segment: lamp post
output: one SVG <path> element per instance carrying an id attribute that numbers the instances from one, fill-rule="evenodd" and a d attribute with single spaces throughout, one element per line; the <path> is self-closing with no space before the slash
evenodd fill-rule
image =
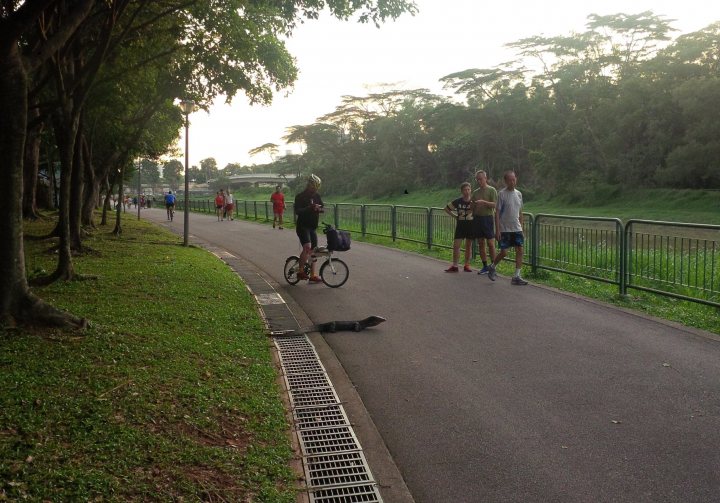
<path id="1" fill-rule="evenodd" d="M 188 247 L 189 231 L 189 172 L 188 174 L 189 166 L 189 115 L 194 109 L 195 103 L 191 100 L 185 100 L 180 101 L 180 108 L 185 117 L 185 179 L 184 188 L 185 192 L 184 209 L 184 236 L 183 245 Z"/>
<path id="2" fill-rule="evenodd" d="M 137 207 L 137 214 L 138 220 L 140 220 L 140 216 L 141 206 L 140 201 L 141 187 L 141 169 L 142 167 L 141 160 L 138 160 L 138 168 L 137 173 L 138 177 L 137 196 L 136 195 Z"/>

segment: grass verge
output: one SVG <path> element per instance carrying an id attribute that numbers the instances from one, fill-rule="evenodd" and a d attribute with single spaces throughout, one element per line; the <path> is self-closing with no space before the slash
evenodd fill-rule
<path id="1" fill-rule="evenodd" d="M 91 327 L 83 334 L 53 330 L 4 329 L 0 334 L 0 492 L 0 500 L 55 501 L 236 501 L 295 502 L 294 476 L 288 465 L 292 456 L 287 425 L 267 338 L 253 299 L 239 278 L 226 266 L 202 249 L 180 246 L 177 237 L 144 222 L 125 218 L 122 238 L 114 238 L 107 228 L 99 229 L 85 241 L 86 253 L 75 258 L 76 271 L 99 279 L 58 283 L 34 292 L 54 305 L 91 320 Z M 47 251 L 52 243 L 26 240 L 27 268 L 30 276 L 54 269 L 56 257 Z M 27 224 L 26 234 L 41 235 L 51 230 L 53 221 Z"/>

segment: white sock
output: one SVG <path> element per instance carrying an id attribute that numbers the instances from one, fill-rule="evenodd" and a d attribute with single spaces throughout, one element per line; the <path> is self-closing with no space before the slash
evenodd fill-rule
<path id="1" fill-rule="evenodd" d="M 520 275 L 521 269 L 517 268 L 516 267 L 514 277 L 520 277 Z"/>

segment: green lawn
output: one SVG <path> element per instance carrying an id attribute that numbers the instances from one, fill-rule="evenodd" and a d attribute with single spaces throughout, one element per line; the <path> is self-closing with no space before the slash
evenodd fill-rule
<path id="1" fill-rule="evenodd" d="M 122 238 L 113 238 L 108 227 L 99 229 L 86 241 L 86 254 L 75 258 L 76 271 L 98 279 L 54 284 L 35 293 L 59 307 L 92 320 L 86 333 L 45 329 L 3 329 L 0 338 L 0 501 L 242 501 L 295 502 L 294 475 L 288 467 L 292 456 L 288 426 L 271 358 L 270 345 L 253 299 L 239 278 L 225 265 L 203 249 L 182 247 L 177 237 L 127 215 Z M 52 242 L 26 240 L 27 268 L 30 276 L 53 270 L 56 257 L 50 250 Z M 40 235 L 51 230 L 53 222 L 47 221 L 27 225 L 26 234 Z"/>

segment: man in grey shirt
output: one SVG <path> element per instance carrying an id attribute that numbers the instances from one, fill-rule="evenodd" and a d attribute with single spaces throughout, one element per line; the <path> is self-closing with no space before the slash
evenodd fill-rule
<path id="1" fill-rule="evenodd" d="M 516 174 L 512 171 L 507 171 L 504 175 L 505 187 L 498 192 L 495 215 L 495 226 L 496 236 L 500 246 L 500 251 L 493 262 L 489 267 L 488 277 L 494 282 L 497 276 L 496 269 L 497 264 L 505 257 L 509 248 L 514 246 L 515 252 L 515 272 L 511 281 L 511 285 L 525 285 L 529 284 L 520 275 L 522 266 L 524 238 L 523 231 L 523 202 L 521 192 L 516 189 L 517 179 Z"/>

